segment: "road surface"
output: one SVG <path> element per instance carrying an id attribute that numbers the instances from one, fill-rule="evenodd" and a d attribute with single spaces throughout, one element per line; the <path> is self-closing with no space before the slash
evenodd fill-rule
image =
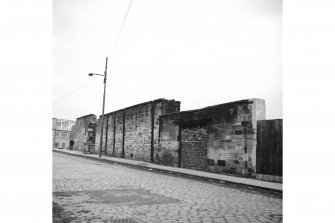
<path id="1" fill-rule="evenodd" d="M 154 222 L 164 223 L 173 222 L 282 222 L 282 198 L 252 190 L 241 189 L 207 182 L 144 170 L 82 158 L 53 152 L 53 222 L 108 222 L 131 223 Z"/>

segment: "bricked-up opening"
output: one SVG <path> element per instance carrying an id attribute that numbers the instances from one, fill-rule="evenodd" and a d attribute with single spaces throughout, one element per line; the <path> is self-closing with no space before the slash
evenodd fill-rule
<path id="1" fill-rule="evenodd" d="M 224 166 L 225 168 L 226 164 L 226 161 L 224 160 L 218 160 L 218 166 Z"/>
<path id="2" fill-rule="evenodd" d="M 192 169 L 201 170 L 207 170 L 207 125 L 201 125 L 195 126 L 185 127 L 181 129 L 181 167 Z"/>

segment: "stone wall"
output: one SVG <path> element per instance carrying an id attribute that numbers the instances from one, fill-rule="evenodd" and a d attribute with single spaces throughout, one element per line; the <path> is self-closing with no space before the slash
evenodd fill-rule
<path id="1" fill-rule="evenodd" d="M 179 133 L 179 125 L 176 125 L 174 121 L 174 115 L 170 115 L 172 116 L 161 116 L 159 119 L 159 141 L 158 146 L 155 150 L 155 157 L 154 161 L 158 163 L 161 163 L 165 165 L 178 166 L 178 161 L 179 161 L 178 157 L 179 145 L 178 137 Z"/>
<path id="2" fill-rule="evenodd" d="M 130 109 L 125 110 L 125 158 L 132 158 L 137 160 L 150 161 L 151 147 L 151 115 L 152 103 L 146 103 L 135 107 L 128 108 Z"/>
<path id="3" fill-rule="evenodd" d="M 96 128 L 95 137 L 95 153 L 98 154 L 99 154 L 100 149 L 101 129 L 101 120 L 102 122 L 101 115 L 97 121 L 96 126 L 99 128 Z M 103 136 L 102 153 L 102 154 L 106 154 L 106 146 L 104 142 L 105 142 L 106 137 L 106 133 L 107 127 L 106 129 L 107 121 L 108 117 L 104 116 Z"/>
<path id="4" fill-rule="evenodd" d="M 116 112 L 115 117 L 116 115 L 116 120 L 115 137 L 115 144 L 114 155 L 117 157 L 123 157 L 123 113 L 124 115 L 123 109 L 122 111 Z M 112 129 L 109 129 L 109 131 L 112 131 Z"/>
<path id="5" fill-rule="evenodd" d="M 179 101 L 169 100 L 170 101 L 164 100 L 156 100 L 154 104 L 153 112 L 154 116 L 154 120 L 153 133 L 154 137 L 153 138 L 153 151 L 152 158 L 154 162 L 159 162 L 159 136 L 160 132 L 159 129 L 160 123 L 159 125 L 161 115 L 167 114 L 171 114 L 180 111 L 180 103 Z"/>
<path id="6" fill-rule="evenodd" d="M 154 157 L 155 149 L 158 148 L 159 128 L 159 119 L 160 115 L 180 111 L 180 102 L 175 100 L 157 99 L 157 100 L 146 102 L 106 114 L 104 120 L 103 146 L 107 148 L 107 155 L 110 156 L 123 157 L 129 159 L 133 159 L 145 161 L 152 161 Z M 100 139 L 101 117 L 100 117 L 97 123 L 96 145 L 99 145 Z"/>
<path id="7" fill-rule="evenodd" d="M 182 131 L 186 128 L 200 126 L 206 126 L 207 132 L 207 144 L 206 142 L 207 160 L 206 165 L 208 171 L 221 173 L 224 172 L 245 175 L 249 175 L 255 173 L 256 161 L 256 142 L 257 120 L 265 119 L 265 101 L 261 99 L 250 99 L 212 106 L 197 110 L 180 112 L 168 115 L 164 115 L 160 117 L 160 142 L 157 151 L 159 157 L 161 157 L 160 162 L 167 165 L 178 166 L 178 161 L 183 158 L 183 154 L 192 149 L 190 143 L 186 144 L 186 151 L 183 151 L 183 142 L 181 146 L 179 142 L 183 136 Z M 204 168 L 203 156 L 201 151 L 205 151 L 203 147 L 204 143 L 195 143 L 193 150 L 199 155 L 194 158 L 201 162 L 195 167 L 188 158 L 189 164 L 183 164 L 186 168 L 200 169 Z"/>
<path id="8" fill-rule="evenodd" d="M 107 141 L 105 141 L 105 147 L 107 147 L 107 156 L 113 156 L 113 150 L 114 134 L 114 127 L 115 115 L 110 115 L 109 117 L 108 115 L 107 134 Z"/>
<path id="9" fill-rule="evenodd" d="M 94 126 L 96 124 L 97 120 L 96 116 L 94 114 L 90 114 L 90 115 L 83 116 L 76 119 L 76 123 L 75 124 L 72 128 L 71 133 L 71 139 L 75 140 L 74 141 L 74 150 L 76 150 L 83 151 L 85 146 L 86 146 L 87 140 L 87 132 L 88 126 L 91 122 Z"/>

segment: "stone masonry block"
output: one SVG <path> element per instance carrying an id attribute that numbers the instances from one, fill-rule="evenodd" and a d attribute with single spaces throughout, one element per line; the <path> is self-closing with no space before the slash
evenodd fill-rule
<path id="1" fill-rule="evenodd" d="M 254 148 L 254 146 L 247 146 L 247 153 L 251 154 Z"/>
<path id="2" fill-rule="evenodd" d="M 244 151 L 244 146 L 235 146 L 235 151 L 241 153 L 245 152 Z"/>
<path id="3" fill-rule="evenodd" d="M 242 124 L 242 122 L 240 121 L 236 122 L 235 122 L 231 125 L 234 126 L 241 126 Z"/>
<path id="4" fill-rule="evenodd" d="M 247 139 L 247 144 L 248 146 L 252 146 L 256 145 L 256 140 L 254 139 Z"/>
<path id="5" fill-rule="evenodd" d="M 256 139 L 256 134 L 247 134 L 246 137 L 248 139 Z"/>
<path id="6" fill-rule="evenodd" d="M 248 169 L 252 169 L 253 167 L 252 162 L 251 161 L 247 161 L 247 167 Z"/>
<path id="7" fill-rule="evenodd" d="M 244 146 L 245 144 L 245 139 L 238 139 L 238 143 L 237 141 L 238 146 Z"/>

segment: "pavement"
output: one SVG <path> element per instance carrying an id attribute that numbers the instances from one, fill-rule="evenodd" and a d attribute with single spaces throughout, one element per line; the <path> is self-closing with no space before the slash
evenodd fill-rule
<path id="1" fill-rule="evenodd" d="M 249 178 L 240 177 L 228 175 L 212 173 L 208 172 L 168 166 L 165 166 L 152 163 L 115 157 L 103 156 L 100 159 L 98 154 L 85 154 L 81 151 L 77 151 L 64 149 L 63 150 L 57 149 L 53 149 L 54 152 L 56 152 L 70 155 L 88 158 L 105 162 L 120 164 L 126 165 L 138 168 L 143 168 L 149 170 L 163 172 L 175 175 L 180 175 L 188 177 L 201 179 L 209 181 L 230 184 L 236 184 L 243 187 L 250 187 L 268 190 L 276 192 L 282 193 L 282 183 L 270 182 Z"/>

